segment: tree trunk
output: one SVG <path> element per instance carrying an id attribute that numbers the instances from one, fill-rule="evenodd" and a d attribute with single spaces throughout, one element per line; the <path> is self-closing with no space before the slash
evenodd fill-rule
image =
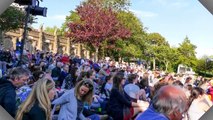
<path id="1" fill-rule="evenodd" d="M 165 66 L 166 68 L 165 70 L 167 73 L 168 67 L 169 62 L 165 62 Z"/>
<path id="2" fill-rule="evenodd" d="M 153 56 L 153 70 L 155 70 L 155 58 Z"/>
<path id="3" fill-rule="evenodd" d="M 99 61 L 98 60 L 98 57 L 99 47 L 94 48 L 96 49 L 95 54 L 95 62 Z"/>
<path id="4" fill-rule="evenodd" d="M 105 48 L 103 46 L 103 49 L 102 58 L 105 59 Z"/>

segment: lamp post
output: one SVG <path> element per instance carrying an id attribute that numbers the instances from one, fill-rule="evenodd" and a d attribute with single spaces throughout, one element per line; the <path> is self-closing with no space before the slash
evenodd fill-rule
<path id="1" fill-rule="evenodd" d="M 23 36 L 21 40 L 20 54 L 20 59 L 18 63 L 18 67 L 19 66 L 23 63 L 20 62 L 22 62 L 23 54 L 24 46 L 27 32 L 27 27 L 30 13 L 30 9 L 28 9 L 26 15 L 25 21 L 24 28 Z M 28 7 L 30 6 L 29 4 Z"/>
<path id="2" fill-rule="evenodd" d="M 27 5 L 26 12 L 26 16 L 24 24 L 24 29 L 23 36 L 21 41 L 20 54 L 20 58 L 18 64 L 19 67 L 22 63 L 23 54 L 24 46 L 27 36 L 27 32 L 28 22 L 30 17 L 30 13 L 32 15 L 38 15 L 46 17 L 47 9 L 46 7 L 39 7 L 39 1 L 37 0 L 15 0 L 14 2 L 19 4 L 20 5 Z"/>

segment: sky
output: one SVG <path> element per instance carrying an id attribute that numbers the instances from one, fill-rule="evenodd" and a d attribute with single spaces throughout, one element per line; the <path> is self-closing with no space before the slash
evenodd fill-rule
<path id="1" fill-rule="evenodd" d="M 197 46 L 196 52 L 198 58 L 204 55 L 213 55 L 213 31 L 212 33 L 213 25 L 213 15 L 197 0 L 130 0 L 131 4 L 129 10 L 133 12 L 141 21 L 144 27 L 148 28 L 146 32 L 151 33 L 156 32 L 161 34 L 169 43 L 172 46 L 178 47 L 180 43 L 182 43 L 185 37 L 187 36 L 191 42 L 193 44 Z M 81 0 L 44 0 L 40 4 L 41 7 L 47 7 L 47 17 L 43 17 L 37 16 L 37 23 L 32 26 L 37 29 L 43 24 L 45 29 L 47 27 L 51 27 L 55 26 L 60 27 L 64 22 L 66 16 L 71 15 L 69 11 L 74 10 L 80 4 Z"/>

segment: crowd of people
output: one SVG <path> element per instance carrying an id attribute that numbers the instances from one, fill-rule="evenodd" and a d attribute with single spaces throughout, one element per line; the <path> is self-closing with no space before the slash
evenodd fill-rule
<path id="1" fill-rule="evenodd" d="M 91 60 L 77 57 L 40 51 L 39 50 L 32 54 L 27 51 L 24 51 L 23 58 L 24 62 L 20 65 L 16 65 L 19 58 L 15 52 L 8 51 L 0 55 L 0 67 L 1 71 L 0 86 L 0 105 L 13 117 L 17 120 L 197 120 L 212 106 L 213 98 L 213 80 L 204 78 L 202 76 L 188 75 L 183 75 L 172 73 L 168 73 L 158 70 L 154 70 L 152 71 L 145 68 L 143 64 L 135 64 L 121 63 L 110 60 L 100 60 L 96 62 Z"/>

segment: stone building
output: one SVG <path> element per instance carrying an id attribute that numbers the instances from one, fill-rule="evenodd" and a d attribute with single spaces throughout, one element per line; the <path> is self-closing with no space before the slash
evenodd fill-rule
<path id="1" fill-rule="evenodd" d="M 55 30 L 54 34 L 50 34 L 43 31 L 43 26 L 42 26 L 38 29 L 40 30 L 33 29 L 28 31 L 26 39 L 24 48 L 32 53 L 33 53 L 37 50 L 47 51 L 55 53 L 60 53 L 64 54 L 73 55 L 90 59 L 90 52 L 85 49 L 84 48 L 82 44 L 73 44 L 70 39 L 71 38 L 67 38 L 60 36 L 57 35 L 57 30 Z M 21 41 L 24 30 L 22 29 L 21 29 L 14 31 L 10 31 L 4 34 L 3 39 L 3 47 L 6 49 L 12 49 L 10 48 L 16 49 L 16 43 L 17 41 Z"/>

